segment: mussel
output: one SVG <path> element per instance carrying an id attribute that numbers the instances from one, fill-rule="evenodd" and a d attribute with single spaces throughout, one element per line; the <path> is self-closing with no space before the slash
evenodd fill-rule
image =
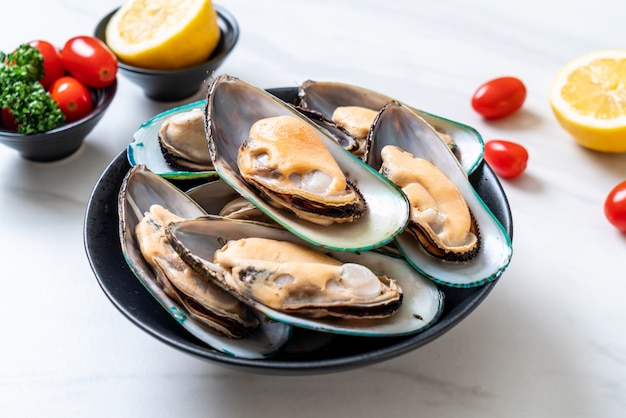
<path id="1" fill-rule="evenodd" d="M 127 157 L 131 166 L 144 165 L 152 172 L 168 179 L 181 180 L 186 179 L 217 178 L 208 149 L 208 144 L 204 131 L 204 111 L 205 101 L 202 100 L 175 107 L 158 114 L 141 125 L 133 135 L 133 140 L 127 146 Z"/>
<path id="2" fill-rule="evenodd" d="M 215 277 L 224 288 L 270 318 L 300 327 L 334 333 L 369 336 L 406 335 L 420 331 L 438 318 L 442 308 L 443 296 L 434 283 L 423 277 L 404 260 L 368 251 L 356 253 L 352 252 L 325 250 L 298 238 L 282 228 L 252 221 L 242 221 L 209 215 L 203 217 L 171 223 L 168 228 L 167 234 L 177 252 L 190 265 L 207 276 Z"/>
<path id="3" fill-rule="evenodd" d="M 477 286 L 496 279 L 503 273 L 510 261 L 512 250 L 510 238 L 502 226 L 473 188 L 465 172 L 449 148 L 438 137 L 432 126 L 411 108 L 399 102 L 393 101 L 383 107 L 377 116 L 369 135 L 364 160 L 374 168 L 381 171 L 400 186 L 409 197 L 412 215 L 405 232 L 397 236 L 395 242 L 403 254 L 416 269 L 435 281 L 448 285 L 462 287 Z"/>
<path id="4" fill-rule="evenodd" d="M 224 291 L 220 286 L 193 272 L 192 268 L 185 263 L 172 248 L 165 235 L 165 228 L 170 222 L 202 216 L 206 214 L 194 201 L 166 180 L 147 169 L 141 164 L 130 169 L 123 181 L 119 194 L 118 209 L 120 222 L 119 229 L 122 251 L 133 273 L 162 306 L 186 329 L 195 336 L 218 351 L 245 358 L 262 358 L 278 352 L 289 340 L 291 333 L 290 326 L 267 320 L 236 298 Z"/>
<path id="5" fill-rule="evenodd" d="M 204 112 L 198 108 L 192 108 L 192 109 L 173 114 L 163 121 L 158 132 L 158 139 L 160 147 L 166 161 L 172 168 L 177 170 L 198 171 L 208 171 L 213 170 L 213 165 L 211 157 L 209 153 L 204 126 Z"/>
<path id="6" fill-rule="evenodd" d="M 252 124 L 248 136 L 239 148 L 237 166 L 244 180 L 258 189 L 265 198 L 276 207 L 290 210 L 300 218 L 321 225 L 329 225 L 333 223 L 353 222 L 365 214 L 367 206 L 363 196 L 355 185 L 347 180 L 343 172 L 314 129 L 300 118 L 288 115 L 262 118 Z"/>
<path id="7" fill-rule="evenodd" d="M 175 252 L 166 236 L 165 231 L 168 224 L 182 219 L 160 205 L 154 203 L 135 226 L 135 234 L 139 250 L 145 260 L 152 268 L 156 280 L 166 294 L 181 305 L 192 317 L 227 336 L 233 338 L 240 338 L 250 335 L 259 326 L 259 319 L 246 305 L 241 303 L 225 292 L 211 281 L 195 273 Z"/>
<path id="8" fill-rule="evenodd" d="M 402 293 L 400 288 L 394 280 L 384 275 L 378 276 L 361 264 L 340 262 L 336 259 L 318 251 L 293 242 L 259 237 L 247 237 L 228 241 L 213 253 L 213 264 L 200 264 L 200 268 L 208 266 L 207 273 L 213 274 L 234 292 L 245 298 L 254 300 L 278 311 L 313 318 L 333 317 L 359 319 L 385 318 L 394 314 L 401 307 Z M 191 256 L 188 261 L 192 263 L 197 259 Z M 183 255 L 188 253 L 182 250 Z"/>
<path id="9" fill-rule="evenodd" d="M 216 170 L 222 179 L 258 208 L 291 232 L 317 245 L 328 248 L 355 251 L 379 247 L 391 241 L 406 225 L 408 218 L 408 204 L 403 194 L 389 181 L 337 144 L 329 134 L 289 105 L 276 97 L 235 77 L 222 75 L 213 80 L 208 90 L 206 105 L 206 129 L 211 154 Z"/>
<path id="10" fill-rule="evenodd" d="M 366 145 L 366 137 L 376 115 L 386 104 L 397 99 L 373 90 L 347 83 L 306 80 L 299 86 L 299 108 L 310 117 L 331 132 L 338 142 L 348 150 L 362 158 Z M 437 135 L 433 137 L 444 142 L 453 152 L 465 171 L 469 174 L 477 168 L 483 158 L 484 146 L 482 138 L 476 130 L 470 127 L 412 107 L 410 108 L 432 126 Z"/>
<path id="11" fill-rule="evenodd" d="M 386 145 L 380 152 L 382 162 L 380 172 L 399 186 L 406 195 L 410 204 L 410 218 L 406 230 L 416 238 L 431 255 L 447 261 L 468 261 L 477 254 L 480 244 L 478 226 L 469 209 L 464 197 L 455 185 L 442 170 L 426 159 L 417 157 L 395 145 Z"/>

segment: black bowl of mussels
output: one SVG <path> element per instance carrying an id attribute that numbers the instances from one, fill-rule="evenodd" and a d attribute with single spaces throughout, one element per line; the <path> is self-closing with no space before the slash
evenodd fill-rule
<path id="1" fill-rule="evenodd" d="M 479 236 L 479 249 L 462 261 L 442 261 L 430 253 L 411 248 L 408 214 L 400 214 L 408 201 L 394 184 L 336 142 L 323 142 L 339 165 L 352 164 L 349 176 L 359 176 L 360 195 L 370 203 L 370 213 L 350 215 L 355 218 L 340 226 L 316 216 L 324 209 L 318 206 L 303 218 L 284 204 L 275 212 L 264 205 L 264 193 L 243 183 L 247 179 L 233 157 L 243 144 L 219 136 L 235 137 L 259 120 L 274 122 L 273 115 L 286 116 L 329 140 L 331 134 L 311 118 L 311 109 L 300 108 L 304 91 L 294 87 L 260 90 L 233 77 L 218 77 L 210 86 L 206 101 L 167 111 L 142 126 L 155 124 L 150 135 L 156 136 L 168 117 L 195 108 L 205 112 L 206 130 L 215 164 L 214 171 L 204 169 L 194 176 L 187 166 L 182 173 L 157 158 L 158 162 L 133 158 L 137 147 L 130 146 L 110 163 L 96 184 L 88 204 L 84 229 L 86 253 L 98 282 L 115 307 L 142 330 L 174 348 L 216 364 L 245 371 L 281 375 L 319 374 L 353 369 L 394 358 L 429 343 L 460 323 L 488 296 L 509 263 L 513 225 L 508 201 L 495 174 L 483 160 L 467 165 L 469 185 L 492 218 L 477 217 L 486 232 Z M 366 223 L 379 218 L 379 205 L 398 204 L 393 217 L 401 226 L 387 219 L 384 227 L 394 230 L 388 238 L 351 245 L 370 229 Z M 431 124 L 454 139 L 475 131 L 429 114 L 426 135 Z M 412 113 L 400 104 L 379 112 L 381 133 Z M 231 93 L 247 99 L 257 114 L 245 110 L 231 118 L 240 109 L 228 107 Z M 434 147 L 438 153 L 463 156 L 464 138 L 459 149 Z M 182 273 L 163 260 L 179 259 L 193 274 Z M 502 254 L 481 254 L 494 248 L 491 235 L 502 241 Z M 326 228 L 331 236 L 355 234 L 347 241 L 324 241 Z M 420 261 L 432 257 L 432 267 L 419 267 L 412 257 Z M 481 277 L 467 282 L 455 278 L 475 275 Z M 299 227 L 310 222 L 314 212 L 314 228 Z M 322 156 L 313 160 L 321 171 Z M 380 193 L 387 195 L 382 202 L 375 201 Z M 227 126 L 235 120 L 246 126 Z"/>

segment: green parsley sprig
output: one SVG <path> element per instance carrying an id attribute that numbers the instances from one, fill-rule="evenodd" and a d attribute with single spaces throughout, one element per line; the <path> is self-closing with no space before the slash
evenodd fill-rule
<path id="1" fill-rule="evenodd" d="M 65 123 L 65 117 L 58 105 L 38 81 L 42 78 L 44 69 L 43 62 L 43 56 L 38 49 L 28 44 L 22 44 L 14 51 L 7 54 L 0 52 L 0 109 L 9 108 L 11 113 L 15 118 L 18 132 L 24 134 L 32 134 L 46 131 L 60 126 Z"/>

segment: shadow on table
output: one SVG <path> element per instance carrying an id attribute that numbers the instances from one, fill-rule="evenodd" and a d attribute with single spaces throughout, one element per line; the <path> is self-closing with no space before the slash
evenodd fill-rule
<path id="1" fill-rule="evenodd" d="M 528 312 L 530 303 L 505 289 L 500 293 L 498 286 L 507 286 L 500 283 L 484 303 L 462 323 L 440 338 L 415 351 L 395 359 L 362 369 L 326 375 L 296 377 L 255 375 L 207 367 L 207 377 L 200 382 L 199 392 L 212 392 L 211 399 L 222 399 L 221 406 L 230 416 L 280 416 L 356 416 L 361 417 L 404 416 L 412 410 L 416 416 L 441 417 L 499 416 L 516 417 L 536 416 L 539 412 L 545 416 L 585 416 L 590 403 L 586 400 L 593 389 L 583 385 L 584 379 L 566 379 L 562 377 L 577 369 L 580 362 L 570 344 L 551 329 L 539 312 Z M 502 279 L 514 282 L 521 280 L 513 272 Z M 215 405 L 206 405 L 207 411 L 215 411 Z"/>

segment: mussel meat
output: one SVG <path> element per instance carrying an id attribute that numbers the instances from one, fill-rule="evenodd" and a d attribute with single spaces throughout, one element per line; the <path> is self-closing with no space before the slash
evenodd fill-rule
<path id="1" fill-rule="evenodd" d="M 164 159 L 171 167 L 178 170 L 199 171 L 208 171 L 213 170 L 213 163 L 210 156 L 204 126 L 204 114 L 202 110 L 198 108 L 193 109 L 173 114 L 164 120 L 158 132 L 158 140 Z"/>

